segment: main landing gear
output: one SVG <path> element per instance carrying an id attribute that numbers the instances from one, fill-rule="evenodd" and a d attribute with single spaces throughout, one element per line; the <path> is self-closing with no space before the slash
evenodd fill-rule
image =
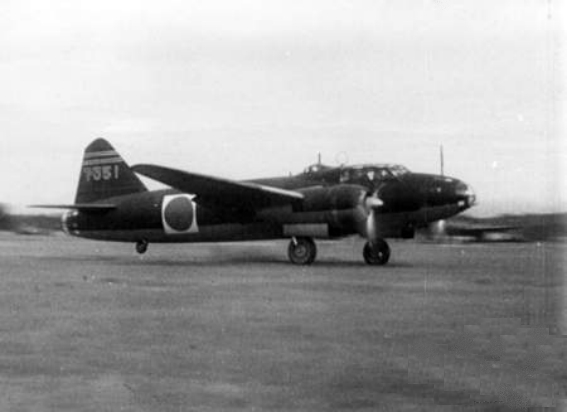
<path id="1" fill-rule="evenodd" d="M 147 250 L 148 246 L 148 241 L 144 239 L 137 241 L 135 247 L 136 251 L 140 254 L 144 254 Z"/>
<path id="2" fill-rule="evenodd" d="M 311 237 L 294 237 L 290 242 L 288 248 L 288 256 L 291 262 L 298 265 L 309 265 L 315 261 L 317 250 L 315 243 Z M 366 242 L 363 249 L 363 256 L 366 263 L 370 265 L 384 265 L 388 263 L 390 256 L 390 248 L 387 242 L 383 239 L 380 238 L 375 240 Z"/>
<path id="3" fill-rule="evenodd" d="M 290 242 L 288 248 L 288 256 L 291 262 L 295 264 L 302 265 L 307 265 L 312 264 L 316 257 L 317 249 L 315 243 L 312 238 L 308 237 L 294 237 Z"/>
<path id="4" fill-rule="evenodd" d="M 370 265 L 384 265 L 388 262 L 390 255 L 390 249 L 388 244 L 385 240 L 381 239 L 377 239 L 375 240 L 366 242 L 366 243 L 363 249 L 363 256 L 366 263 Z"/>

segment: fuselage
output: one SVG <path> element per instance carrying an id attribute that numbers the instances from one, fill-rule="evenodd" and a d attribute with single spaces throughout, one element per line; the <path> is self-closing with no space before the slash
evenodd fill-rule
<path id="1" fill-rule="evenodd" d="M 269 206 L 248 213 L 240 209 L 230 210 L 225 207 L 203 206 L 194 195 L 171 189 L 144 192 L 106 198 L 103 202 L 116 205 L 114 209 L 97 212 L 69 211 L 63 216 L 63 226 L 68 234 L 87 238 L 118 241 L 177 242 L 208 242 L 271 239 L 305 236 L 316 238 L 338 238 L 354 234 L 362 234 L 366 216 L 365 199 L 375 195 L 382 203 L 376 224 L 379 236 L 384 238 L 413 237 L 415 229 L 425 226 L 434 221 L 450 217 L 472 206 L 475 201 L 474 194 L 468 185 L 456 178 L 427 174 L 411 173 L 401 166 L 391 165 L 367 165 L 336 168 L 314 165 L 296 176 L 255 179 L 246 182 L 300 192 L 304 198 L 300 205 Z"/>

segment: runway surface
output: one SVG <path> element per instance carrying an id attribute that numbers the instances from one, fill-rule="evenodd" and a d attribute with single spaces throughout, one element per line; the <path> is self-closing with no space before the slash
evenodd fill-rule
<path id="1" fill-rule="evenodd" d="M 392 242 L 393 259 L 387 267 L 368 267 L 362 263 L 360 240 L 320 243 L 318 261 L 308 268 L 287 263 L 285 242 L 214 245 L 151 245 L 146 256 L 135 255 L 133 245 L 100 243 L 57 236 L 31 237 L 0 234 L 0 411 L 257 411 L 380 410 L 403 411 L 439 410 L 512 411 L 535 406 L 563 408 L 567 382 L 567 353 L 564 305 L 563 260 L 566 244 L 491 244 L 445 245 Z"/>

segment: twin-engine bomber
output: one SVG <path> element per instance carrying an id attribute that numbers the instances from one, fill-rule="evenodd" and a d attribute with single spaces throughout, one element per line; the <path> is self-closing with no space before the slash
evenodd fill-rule
<path id="1" fill-rule="evenodd" d="M 69 209 L 62 217 L 63 230 L 70 235 L 97 240 L 134 242 L 138 253 L 145 253 L 149 243 L 182 242 L 217 242 L 290 238 L 288 255 L 291 262 L 305 266 L 315 261 L 317 251 L 314 239 L 335 239 L 357 234 L 367 239 L 363 249 L 364 261 L 371 265 L 385 265 L 390 257 L 390 249 L 384 238 L 412 238 L 418 228 L 461 212 L 475 204 L 475 195 L 470 186 L 457 179 L 441 175 L 413 173 L 401 165 L 382 164 L 330 167 L 320 163 L 309 166 L 304 172 L 294 176 L 238 181 L 198 174 L 150 164 L 141 164 L 130 167 L 106 140 L 98 138 L 85 149 L 75 203 L 70 205 L 40 205 L 34 206 Z M 135 173 L 163 183 L 172 188 L 149 191 Z"/>

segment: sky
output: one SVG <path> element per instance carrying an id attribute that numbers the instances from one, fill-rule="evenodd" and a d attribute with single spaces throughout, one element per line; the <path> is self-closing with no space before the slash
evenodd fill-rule
<path id="1" fill-rule="evenodd" d="M 73 203 L 84 146 L 99 136 L 108 139 L 129 163 L 153 163 L 236 180 L 299 173 L 321 153 L 324 164 L 401 163 L 414 172 L 439 172 L 439 144 L 444 146 L 446 174 L 460 178 L 474 187 L 480 203 L 469 213 L 480 216 L 511 213 L 567 211 L 567 144 L 564 138 L 565 126 L 565 9 L 558 0 L 429 0 L 373 1 L 291 0 L 134 1 L 8 0 L 0 3 L 0 202 L 13 204 L 17 210 L 34 203 Z"/>

